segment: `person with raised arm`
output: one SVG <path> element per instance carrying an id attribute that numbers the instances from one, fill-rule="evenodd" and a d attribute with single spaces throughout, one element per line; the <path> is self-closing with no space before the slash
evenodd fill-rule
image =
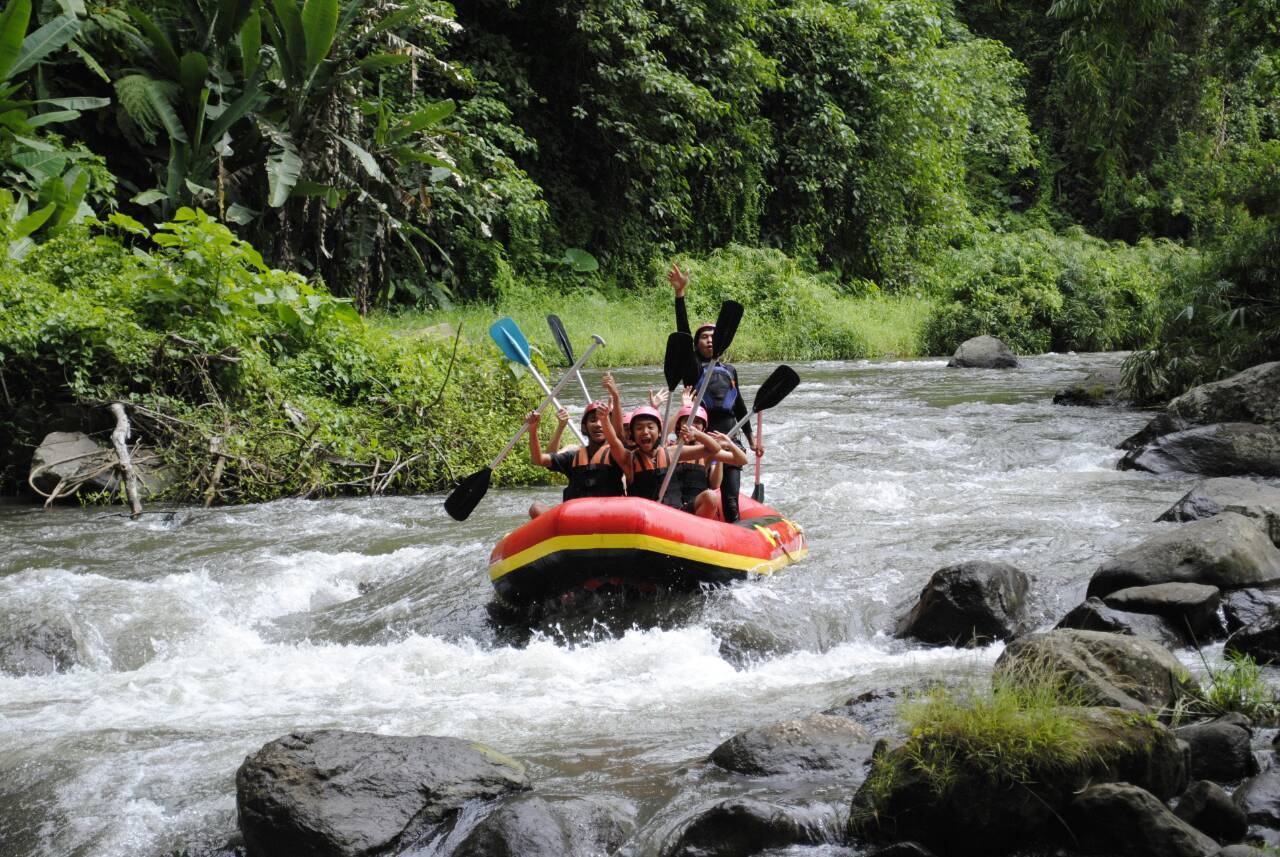
<path id="1" fill-rule="evenodd" d="M 581 429 L 588 440 L 587 447 L 577 446 L 553 453 L 542 450 L 538 432 L 540 415 L 537 411 L 527 414 L 530 455 L 531 463 L 564 474 L 569 481 L 562 494 L 564 501 L 584 497 L 621 496 L 624 492 L 622 469 L 614 462 L 605 438 L 605 420 L 601 417 L 608 414 L 611 407 L 608 403 L 592 402 L 587 407 L 581 421 Z M 530 518 L 535 518 L 551 509 L 546 504 L 534 502 L 529 509 Z"/>

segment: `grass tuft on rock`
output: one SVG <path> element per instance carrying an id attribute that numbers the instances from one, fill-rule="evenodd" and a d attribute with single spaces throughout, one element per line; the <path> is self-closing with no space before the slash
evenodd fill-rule
<path id="1" fill-rule="evenodd" d="M 1200 715 L 1219 717 L 1232 712 L 1246 715 L 1255 725 L 1268 725 L 1280 723 L 1280 690 L 1265 680 L 1260 666 L 1248 654 L 1240 652 L 1228 652 L 1223 667 L 1208 669 L 1205 680 L 1201 682 L 1199 691 L 1191 695 L 1182 713 L 1194 717 Z"/>

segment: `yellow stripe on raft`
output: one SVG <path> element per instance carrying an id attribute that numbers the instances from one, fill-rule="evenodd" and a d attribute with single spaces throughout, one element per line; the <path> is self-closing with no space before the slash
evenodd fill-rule
<path id="1" fill-rule="evenodd" d="M 579 551 L 605 549 L 632 549 L 664 554 L 723 568 L 729 568 L 756 574 L 769 574 L 808 555 L 806 547 L 770 560 L 713 550 L 644 534 L 590 534 L 554 537 L 490 565 L 490 576 L 492 581 L 550 554 L 562 551 Z"/>

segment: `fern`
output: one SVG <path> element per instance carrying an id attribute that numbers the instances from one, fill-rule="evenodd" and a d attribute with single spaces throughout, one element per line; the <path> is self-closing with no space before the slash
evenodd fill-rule
<path id="1" fill-rule="evenodd" d="M 175 89 L 172 83 L 156 80 L 143 73 L 135 73 L 117 79 L 114 85 L 118 100 L 129 119 L 138 130 L 148 144 L 155 142 L 157 132 L 163 128 L 163 122 L 156 106 L 156 99 L 170 101 Z"/>

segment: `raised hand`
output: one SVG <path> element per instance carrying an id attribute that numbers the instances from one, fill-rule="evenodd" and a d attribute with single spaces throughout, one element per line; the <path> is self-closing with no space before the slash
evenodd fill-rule
<path id="1" fill-rule="evenodd" d="M 683 297 L 689 281 L 689 277 L 688 273 L 681 270 L 678 265 L 673 263 L 672 267 L 668 273 L 668 279 L 673 288 L 677 298 Z"/>
<path id="2" fill-rule="evenodd" d="M 652 388 L 649 389 L 649 400 L 650 406 L 659 410 L 669 397 L 670 393 L 666 390 L 660 390 L 656 391 Z"/>
<path id="3" fill-rule="evenodd" d="M 560 408 L 557 412 L 557 418 L 562 427 L 570 422 L 570 415 L 566 408 Z"/>

